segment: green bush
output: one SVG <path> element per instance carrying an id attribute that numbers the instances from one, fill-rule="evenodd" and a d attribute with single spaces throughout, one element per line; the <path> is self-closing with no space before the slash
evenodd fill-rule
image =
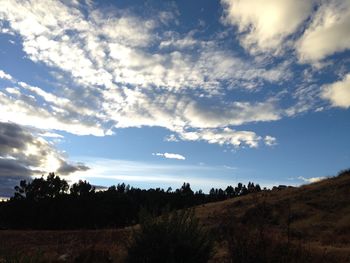
<path id="1" fill-rule="evenodd" d="M 207 262 L 212 253 L 213 243 L 208 233 L 199 224 L 198 220 L 195 218 L 193 210 L 184 210 L 184 211 L 163 215 L 162 217 L 154 219 L 147 217 L 144 219 L 140 230 L 134 233 L 133 242 L 129 248 L 127 261 L 131 263 L 138 262 L 162 262 L 166 263 L 189 262 L 197 262 L 195 263 Z"/>

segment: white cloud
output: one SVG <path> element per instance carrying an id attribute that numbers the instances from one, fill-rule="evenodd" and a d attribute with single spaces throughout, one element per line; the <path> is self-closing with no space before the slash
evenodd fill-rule
<path id="1" fill-rule="evenodd" d="M 175 134 L 171 134 L 167 136 L 164 138 L 164 141 L 171 142 L 178 142 L 179 141 Z"/>
<path id="2" fill-rule="evenodd" d="M 307 178 L 300 176 L 297 178 L 304 181 L 304 182 L 311 183 L 315 183 L 320 181 L 326 179 L 326 177 L 315 177 Z"/>
<path id="3" fill-rule="evenodd" d="M 169 159 L 185 160 L 186 158 L 182 155 L 173 153 L 169 153 L 165 152 L 166 153 L 154 153 L 151 155 L 159 156 Z"/>
<path id="4" fill-rule="evenodd" d="M 10 94 L 14 95 L 18 95 L 16 96 L 20 95 L 20 92 L 18 88 L 12 87 L 8 87 L 4 89 L 6 90 L 5 91 Z"/>
<path id="5" fill-rule="evenodd" d="M 104 129 L 99 123 L 101 121 L 97 118 L 93 121 L 91 116 L 95 115 L 95 111 L 86 107 L 77 104 L 77 101 L 55 95 L 51 93 L 47 92 L 40 88 L 31 86 L 23 82 L 19 82 L 14 78 L 8 74 L 4 73 L 18 87 L 8 87 L 4 89 L 8 94 L 0 91 L 0 121 L 9 122 L 15 122 L 21 125 L 32 126 L 40 129 L 51 130 L 53 129 L 65 131 L 79 135 L 87 135 L 91 134 L 97 136 L 102 136 L 108 134 L 108 130 Z M 42 99 L 46 103 L 39 103 Z M 81 96 L 83 94 L 79 92 Z M 87 100 L 86 96 L 84 99 Z"/>
<path id="6" fill-rule="evenodd" d="M 219 100 L 212 104 L 208 105 L 203 102 L 195 101 L 187 97 L 166 93 L 156 96 L 125 88 L 123 93 L 117 89 L 111 89 L 105 92 L 103 107 L 104 114 L 94 122 L 88 121 L 94 113 L 92 109 L 86 109 L 73 106 L 69 99 L 62 98 L 22 82 L 18 82 L 14 79 L 14 83 L 30 94 L 24 95 L 19 88 L 9 96 L 4 93 L 0 92 L 1 111 L 0 120 L 5 121 L 13 120 L 22 125 L 33 126 L 41 129 L 52 130 L 62 130 L 79 135 L 92 134 L 98 136 L 109 134 L 107 129 L 99 125 L 105 120 L 115 120 L 116 126 L 122 128 L 126 127 L 155 126 L 161 126 L 177 133 L 179 138 L 183 140 L 202 140 L 207 142 L 235 146 L 246 145 L 253 148 L 257 147 L 261 137 L 250 131 L 236 131 L 226 127 L 228 125 L 238 125 L 250 122 L 278 120 L 280 116 L 274 105 L 274 101 L 252 104 L 245 102 L 223 103 Z M 45 100 L 45 106 L 38 104 L 39 98 Z M 177 139 L 173 133 L 168 139 L 173 141 Z M 226 107 L 226 111 L 221 110 Z"/>
<path id="7" fill-rule="evenodd" d="M 51 111 L 37 104 L 35 97 L 26 95 L 21 95 L 20 99 L 10 97 L 0 91 L 0 121 L 14 121 L 21 125 L 32 126 L 41 129 L 50 130 L 54 129 L 57 130 L 66 131 L 78 135 L 90 135 L 101 136 L 105 135 L 105 130 L 95 123 L 79 122 L 79 116 L 76 118 L 66 119 L 64 115 L 64 110 L 52 107 Z M 58 116 L 62 114 L 64 116 Z"/>
<path id="8" fill-rule="evenodd" d="M 230 145 L 236 147 L 243 146 L 241 145 L 246 145 L 251 148 L 255 148 L 258 147 L 259 142 L 262 138 L 255 133 L 250 131 L 236 131 L 229 128 L 225 128 L 223 129 L 201 129 L 197 131 L 185 131 L 180 134 L 181 139 L 185 140 L 192 141 L 202 140 L 212 144 L 226 145 Z"/>
<path id="9" fill-rule="evenodd" d="M 117 128 L 151 126 L 164 127 L 178 134 L 186 133 L 192 129 L 211 129 L 211 133 L 229 126 L 255 122 L 273 121 L 281 118 L 281 112 L 275 101 L 267 99 L 261 102 L 237 101 L 225 99 L 226 91 L 222 86 L 229 86 L 229 90 L 258 88 L 266 82 L 279 84 L 292 76 L 288 72 L 288 65 L 284 63 L 266 69 L 264 63 L 244 61 L 233 52 L 213 40 L 198 40 L 194 32 L 183 34 L 158 31 L 156 20 L 139 18 L 126 11 L 118 10 L 99 10 L 89 4 L 83 14 L 79 4 L 66 5 L 62 2 L 56 1 L 49 5 L 42 1 L 0 1 L 4 9 L 0 11 L 0 20 L 7 22 L 9 30 L 21 37 L 24 51 L 29 59 L 35 62 L 40 62 L 63 74 L 62 82 L 68 80 L 68 84 L 49 88 L 33 86 L 16 80 L 20 93 L 0 93 L 0 120 L 14 120 L 21 125 L 30 125 L 43 129 L 56 129 L 79 135 L 91 135 L 102 136 L 110 133 L 113 126 Z M 170 14 L 161 14 L 164 23 Z M 197 52 L 185 51 L 194 46 Z M 256 145 L 250 141 L 249 146 Z"/>
<path id="10" fill-rule="evenodd" d="M 332 0 L 330 1 L 322 1 L 322 4 L 317 11 L 313 18 L 311 23 L 297 43 L 296 48 L 301 62 L 317 62 L 337 52 L 343 51 L 350 48 L 350 2 L 341 0 Z"/>
<path id="11" fill-rule="evenodd" d="M 264 140 L 265 144 L 269 146 L 273 146 L 277 144 L 277 139 L 274 137 L 268 135 L 266 136 L 265 136 Z"/>
<path id="12" fill-rule="evenodd" d="M 281 116 L 279 111 L 275 105 L 275 101 L 271 100 L 259 103 L 239 102 L 224 103 L 221 98 L 199 99 L 195 100 L 187 96 L 178 95 L 173 93 L 162 93 L 155 96 L 151 94 L 147 94 L 125 88 L 123 93 L 117 90 L 111 90 L 106 93 L 106 102 L 104 105 L 106 112 L 111 118 L 117 122 L 116 127 L 122 127 L 161 126 L 176 132 L 182 130 L 186 127 L 197 128 L 211 128 L 224 127 L 228 125 L 239 125 L 251 122 L 268 121 L 278 120 Z"/>
<path id="13" fill-rule="evenodd" d="M 279 110 L 275 106 L 274 101 L 269 101 L 262 103 L 237 102 L 229 103 L 216 103 L 215 106 L 202 104 L 195 102 L 189 103 L 184 114 L 188 118 L 188 122 L 192 127 L 205 128 L 210 128 L 221 127 L 229 125 L 239 125 L 250 122 L 267 121 L 271 121 L 280 119 Z M 225 111 L 221 110 L 225 107 Z"/>
<path id="14" fill-rule="evenodd" d="M 334 83 L 327 85 L 323 86 L 323 91 L 321 95 L 323 99 L 327 99 L 331 102 L 332 106 L 336 107 L 349 108 L 350 106 L 350 74 L 347 74 L 343 79 Z"/>
<path id="15" fill-rule="evenodd" d="M 317 65 L 320 61 L 337 52 L 341 52 L 350 48 L 350 2 L 341 0 L 332 0 L 328 1 L 318 0 L 221 0 L 225 14 L 222 20 L 227 24 L 236 26 L 239 33 L 239 39 L 242 46 L 252 54 L 280 54 L 288 50 L 295 49 L 300 62 L 305 63 L 310 63 Z M 300 34 L 300 38 L 296 41 Z"/>
<path id="16" fill-rule="evenodd" d="M 40 136 L 50 138 L 63 138 L 65 137 L 61 135 L 56 133 L 49 132 L 45 132 L 38 135 Z"/>
<path id="17" fill-rule="evenodd" d="M 14 1 L 8 1 L 4 3 L 6 10 L 0 16 L 3 20 L 8 21 L 12 30 L 22 36 L 24 49 L 31 60 L 43 62 L 50 66 L 56 67 L 69 73 L 77 81 L 86 85 L 102 85 L 108 87 L 114 86 L 113 82 L 136 85 L 148 88 L 155 86 L 173 90 L 174 89 L 198 88 L 211 91 L 219 88 L 220 82 L 224 81 L 236 84 L 236 81 L 255 82 L 259 79 L 271 82 L 279 81 L 285 77 L 285 69 L 275 69 L 265 70 L 263 66 L 252 65 L 239 59 L 230 51 L 220 49 L 214 41 L 200 41 L 194 38 L 193 34 L 186 34 L 184 37 L 172 32 L 169 41 L 161 38 L 167 38 L 167 33 L 160 37 L 159 46 L 172 46 L 167 52 L 150 52 L 146 47 L 152 46 L 154 41 L 158 41 L 154 36 L 155 21 L 149 20 L 142 20 L 132 15 L 117 10 L 111 14 L 98 10 L 89 10 L 89 20 L 75 7 L 68 7 L 59 2 L 55 2 L 49 6 L 44 2 L 36 1 L 21 3 Z M 179 52 L 178 48 L 188 47 L 193 45 L 198 46 L 198 55 L 190 52 Z M 75 31 L 74 38 L 69 32 Z M 32 24 L 28 27 L 28 18 Z"/>
<path id="18" fill-rule="evenodd" d="M 302 0 L 222 0 L 221 3 L 223 4 L 225 13 L 224 21 L 237 27 L 239 32 L 242 33 L 240 37 L 241 43 L 247 50 L 253 53 L 264 51 L 279 51 L 282 43 L 287 37 L 295 32 L 298 28 L 307 18 L 311 12 L 314 1 L 310 0 L 306 1 Z"/>
<path id="19" fill-rule="evenodd" d="M 1 70 L 0 71 L 0 79 L 11 80 L 12 80 L 12 77 L 8 74 Z"/>
<path id="20" fill-rule="evenodd" d="M 235 170 L 238 168 L 236 167 L 235 167 L 227 165 L 223 165 L 224 168 L 231 170 Z"/>

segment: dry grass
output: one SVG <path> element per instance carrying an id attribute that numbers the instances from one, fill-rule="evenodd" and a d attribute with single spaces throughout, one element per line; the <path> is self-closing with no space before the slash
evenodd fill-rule
<path id="1" fill-rule="evenodd" d="M 218 230 L 228 225 L 232 222 L 232 216 L 249 228 L 255 228 L 260 224 L 264 224 L 264 231 L 279 240 L 287 242 L 289 229 L 290 242 L 297 245 L 302 244 L 313 256 L 323 258 L 333 258 L 334 262 L 350 262 L 350 173 L 340 176 L 297 188 L 289 188 L 282 190 L 263 192 L 221 202 L 208 204 L 196 208 L 197 215 L 205 225 Z M 219 249 L 215 261 L 224 261 L 225 249 L 225 240 L 218 244 Z M 258 221 L 259 213 L 259 208 L 264 204 L 266 216 L 264 222 Z"/>
<path id="2" fill-rule="evenodd" d="M 33 259 L 34 263 L 40 259 L 40 262 L 78 262 L 80 258 L 88 254 L 94 254 L 89 257 L 100 257 L 101 262 L 109 262 L 103 259 L 109 257 L 111 262 L 122 262 L 126 255 L 126 246 L 130 236 L 131 231 L 130 227 L 125 229 L 105 230 L 57 231 L 17 231 L 5 230 L 0 232 L 0 260 L 2 258 L 4 262 L 31 262 L 26 259 Z"/>

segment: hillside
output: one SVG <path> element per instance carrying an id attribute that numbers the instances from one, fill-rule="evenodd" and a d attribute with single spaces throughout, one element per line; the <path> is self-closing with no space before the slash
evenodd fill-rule
<path id="1" fill-rule="evenodd" d="M 301 253 L 313 261 L 324 262 L 350 262 L 350 171 L 342 172 L 339 176 L 296 188 L 288 188 L 281 190 L 265 191 L 219 202 L 202 205 L 195 208 L 196 215 L 207 229 L 211 230 L 216 241 L 215 251 L 212 262 L 230 262 L 231 252 L 243 243 L 253 250 L 257 248 L 255 241 L 261 239 L 266 243 L 268 248 L 272 247 L 280 249 L 280 244 L 287 244 L 298 249 L 296 253 Z M 16 231 L 4 230 L 0 232 L 0 254 L 4 259 L 9 258 L 24 259 L 30 256 L 40 262 L 39 258 L 43 258 L 45 262 L 69 262 L 80 255 L 80 261 L 84 262 L 82 258 L 99 258 L 100 262 L 111 262 L 106 259 L 111 258 L 115 262 L 122 262 L 126 252 L 126 248 L 132 233 L 132 228 L 111 230 L 69 231 Z M 233 236 L 239 238 L 234 240 Z"/>
<path id="2" fill-rule="evenodd" d="M 269 235 L 273 236 L 278 240 L 287 240 L 289 235 L 289 242 L 305 246 L 310 254 L 315 255 L 321 255 L 325 258 L 332 258 L 337 260 L 331 262 L 350 262 L 350 171 L 346 171 L 341 173 L 336 177 L 331 178 L 315 183 L 295 188 L 290 187 L 282 190 L 275 190 L 253 194 L 220 202 L 207 204 L 196 209 L 196 214 L 207 227 L 214 228 L 216 232 L 224 231 L 228 231 L 230 225 L 235 224 L 239 224 L 247 230 L 255 229 L 262 230 Z M 217 257 L 227 254 L 225 247 L 225 241 L 218 246 L 220 248 Z"/>

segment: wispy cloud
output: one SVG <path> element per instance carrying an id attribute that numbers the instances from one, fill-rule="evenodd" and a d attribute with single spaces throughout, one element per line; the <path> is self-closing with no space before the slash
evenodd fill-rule
<path id="1" fill-rule="evenodd" d="M 171 134 L 167 136 L 164 138 L 164 141 L 171 142 L 178 142 L 179 140 L 176 136 L 175 134 Z"/>
<path id="2" fill-rule="evenodd" d="M 185 160 L 186 158 L 182 155 L 180 154 L 170 153 L 164 152 L 166 153 L 152 153 L 152 155 L 159 156 L 169 159 Z"/>

